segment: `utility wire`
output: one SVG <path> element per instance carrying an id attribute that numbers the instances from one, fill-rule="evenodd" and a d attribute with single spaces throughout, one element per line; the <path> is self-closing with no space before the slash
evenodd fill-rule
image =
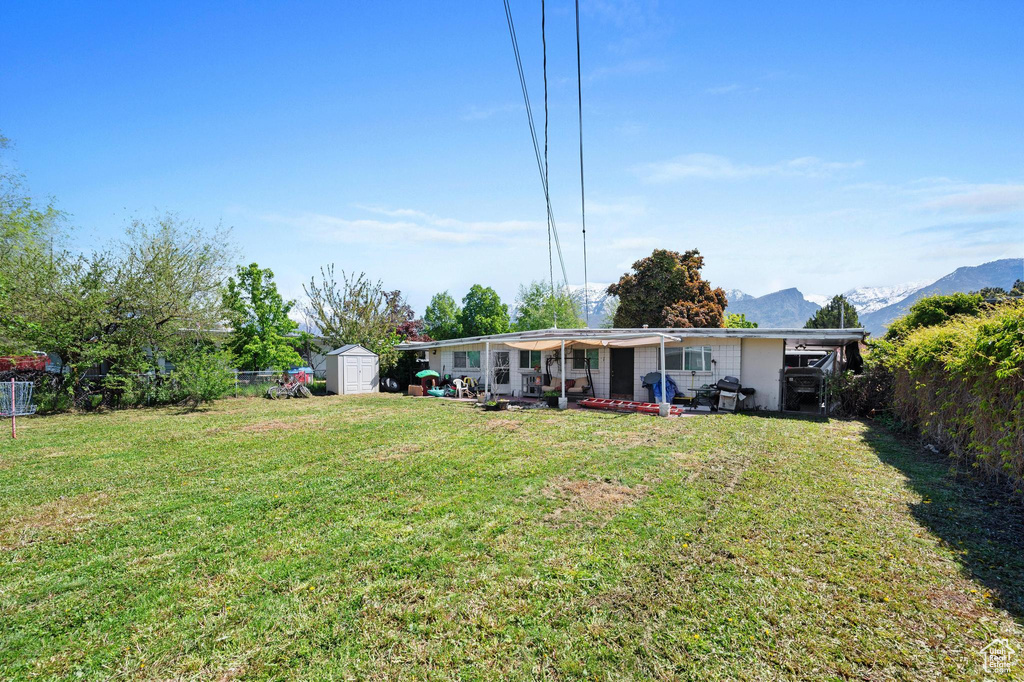
<path id="1" fill-rule="evenodd" d="M 546 174 L 535 125 L 519 48 L 517 37 L 509 3 L 509 0 L 503 0 L 509 30 L 525 105 L 539 174 L 545 194 L 547 216 L 559 260 L 563 278 L 563 284 L 567 285 L 567 277 L 556 225 L 551 206 L 549 193 L 547 191 L 547 174 Z"/>
<path id="2" fill-rule="evenodd" d="M 545 0 L 541 0 L 541 26 L 542 48 L 542 62 L 544 105 L 544 188 L 546 204 L 550 206 L 549 177 L 548 152 L 549 144 L 549 120 L 546 39 L 546 17 Z M 548 235 L 549 267 L 549 280 L 551 288 L 554 327 L 557 328 L 557 309 L 553 273 L 552 246 L 552 233 L 551 214 L 548 213 L 547 227 Z"/>
<path id="3" fill-rule="evenodd" d="M 582 232 L 584 268 L 584 296 L 586 323 L 589 328 L 589 285 L 587 267 L 586 234 L 585 201 L 583 132 L 582 102 L 581 60 L 580 39 L 579 0 L 575 1 L 575 16 L 577 59 L 578 99 L 579 145 L 581 200 Z"/>

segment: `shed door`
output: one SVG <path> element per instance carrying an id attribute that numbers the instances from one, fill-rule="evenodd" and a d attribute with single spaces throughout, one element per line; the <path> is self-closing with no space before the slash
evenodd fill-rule
<path id="1" fill-rule="evenodd" d="M 346 356 L 342 356 L 343 370 L 343 394 L 353 394 L 361 392 L 360 388 L 359 361 L 361 358 L 354 356 Z"/>
<path id="2" fill-rule="evenodd" d="M 358 356 L 359 368 L 359 392 L 365 393 L 368 392 L 373 392 L 376 380 L 375 363 L 376 358 L 372 356 Z"/>

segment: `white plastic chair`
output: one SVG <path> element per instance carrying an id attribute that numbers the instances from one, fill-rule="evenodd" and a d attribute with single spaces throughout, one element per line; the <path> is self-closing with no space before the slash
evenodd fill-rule
<path id="1" fill-rule="evenodd" d="M 456 391 L 456 397 L 459 398 L 468 397 L 468 391 L 465 384 L 462 379 L 453 379 L 452 383 Z"/>

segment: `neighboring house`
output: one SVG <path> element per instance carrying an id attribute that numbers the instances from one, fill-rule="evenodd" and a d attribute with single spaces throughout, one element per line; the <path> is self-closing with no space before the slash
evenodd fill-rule
<path id="1" fill-rule="evenodd" d="M 431 370 L 457 377 L 469 376 L 489 384 L 491 393 L 516 396 L 537 395 L 536 373 L 562 377 L 559 362 L 564 341 L 566 364 L 565 379 L 579 380 L 586 377 L 589 361 L 596 397 L 647 401 L 649 392 L 641 384 L 644 375 L 660 370 L 661 345 L 664 340 L 666 373 L 685 395 L 687 389 L 715 382 L 729 375 L 739 378 L 741 385 L 757 390 L 746 406 L 777 411 L 781 407 L 780 386 L 787 348 L 836 350 L 852 342 L 861 342 L 866 337 L 863 329 L 854 329 L 630 328 L 626 329 L 552 329 L 439 341 L 401 343 L 397 349 L 423 352 Z"/>

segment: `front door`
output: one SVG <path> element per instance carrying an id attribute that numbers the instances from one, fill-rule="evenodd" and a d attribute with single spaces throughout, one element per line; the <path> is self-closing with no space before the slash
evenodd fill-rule
<path id="1" fill-rule="evenodd" d="M 634 394 L 634 348 L 611 348 L 610 353 L 610 397 L 617 399 L 633 400 Z"/>

